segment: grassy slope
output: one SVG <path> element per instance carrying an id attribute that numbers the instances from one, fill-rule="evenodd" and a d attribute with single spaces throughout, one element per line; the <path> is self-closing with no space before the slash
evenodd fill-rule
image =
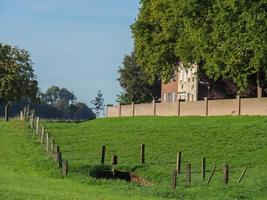
<path id="1" fill-rule="evenodd" d="M 266 170 L 267 158 L 267 117 L 183 117 L 179 118 L 175 117 L 139 117 L 133 118 L 118 118 L 102 119 L 78 124 L 58 123 L 50 123 L 46 125 L 48 129 L 54 136 L 56 140 L 60 145 L 65 158 L 70 160 L 70 176 L 73 177 L 85 178 L 89 168 L 100 163 L 100 151 L 102 143 L 107 145 L 107 157 L 109 163 L 110 157 L 113 153 L 118 155 L 119 161 L 118 168 L 126 169 L 130 169 L 150 180 L 156 185 L 152 187 L 142 188 L 133 185 L 129 185 L 118 182 L 116 185 L 109 181 L 98 181 L 94 183 L 96 184 L 109 187 L 116 191 L 136 191 L 143 195 L 149 195 L 180 199 L 267 199 L 267 174 Z M 179 150 L 183 152 L 183 161 L 190 161 L 193 168 L 193 186 L 190 188 L 186 187 L 184 182 L 185 176 L 185 162 L 183 164 L 183 173 L 178 179 L 178 189 L 174 192 L 170 190 L 170 178 L 171 170 L 175 167 L 176 153 Z M 211 170 L 213 164 L 217 164 L 218 167 L 211 184 L 208 188 L 201 180 L 200 175 L 200 165 L 202 156 L 206 156 L 208 163 L 208 170 Z M 222 183 L 222 164 L 227 162 L 230 166 L 230 185 L 226 188 Z M 139 165 L 139 151 L 141 142 L 146 144 L 146 163 L 143 167 Z M 249 167 L 242 184 L 236 184 L 237 180 L 245 166 Z M 92 183 L 94 179 L 89 179 Z M 76 141 L 84 141 L 79 143 Z"/>
<path id="2" fill-rule="evenodd" d="M 91 184 L 90 182 L 70 177 L 62 178 L 59 171 L 57 170 L 53 161 L 46 154 L 34 136 L 33 136 L 25 129 L 25 125 L 17 121 L 6 123 L 0 120 L 0 199 L 54 199 L 58 200 L 63 199 L 94 199 L 121 200 L 125 199 L 125 196 L 129 196 L 129 199 L 143 199 L 137 195 L 130 196 L 128 192 L 120 192 L 114 193 L 111 189 L 104 185 Z"/>

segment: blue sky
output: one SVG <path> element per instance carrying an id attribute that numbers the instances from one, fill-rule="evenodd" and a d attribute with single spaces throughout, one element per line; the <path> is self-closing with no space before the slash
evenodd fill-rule
<path id="1" fill-rule="evenodd" d="M 0 42 L 18 46 L 27 50 L 31 53 L 31 57 L 34 63 L 34 69 L 38 79 L 40 88 L 44 91 L 53 84 L 61 87 L 65 87 L 74 92 L 79 100 L 89 104 L 90 100 L 94 98 L 98 89 L 102 90 L 105 99 L 105 103 L 115 103 L 116 96 L 121 90 L 117 80 L 118 76 L 117 71 L 122 61 L 125 54 L 129 54 L 133 47 L 133 42 L 129 26 L 133 23 L 138 13 L 139 0 L 0 0 Z"/>

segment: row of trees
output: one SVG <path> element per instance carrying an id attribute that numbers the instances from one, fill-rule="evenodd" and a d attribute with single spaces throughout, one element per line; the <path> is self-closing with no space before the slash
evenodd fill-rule
<path id="1" fill-rule="evenodd" d="M 181 61 L 189 67 L 194 63 L 198 64 L 200 68 L 198 75 L 214 81 L 223 80 L 236 86 L 238 94 L 245 91 L 252 86 L 256 86 L 258 90 L 258 96 L 262 96 L 262 88 L 265 83 L 267 67 L 267 2 L 264 0 L 251 1 L 247 0 L 233 0 L 223 1 L 207 0 L 203 1 L 197 0 L 141 0 L 140 10 L 137 18 L 135 22 L 131 27 L 134 40 L 134 52 L 137 63 L 146 74 L 149 84 L 159 80 L 166 82 L 171 80 L 177 67 L 178 62 Z M 124 77 L 120 73 L 120 79 Z M 125 85 L 121 85 L 125 90 Z"/>
<path id="2" fill-rule="evenodd" d="M 0 43 L 0 112 L 5 111 L 5 117 L 7 122 L 9 119 L 9 113 L 12 115 L 17 115 L 19 111 L 23 109 L 24 106 L 30 105 L 37 113 L 41 117 L 46 118 L 75 119 L 77 120 L 92 119 L 96 118 L 96 114 L 91 110 L 95 110 L 99 116 L 100 111 L 104 110 L 104 100 L 101 91 L 98 91 L 97 96 L 94 100 L 91 101 L 93 108 L 89 108 L 85 103 L 77 101 L 77 98 L 74 93 L 65 88 L 61 88 L 57 86 L 51 86 L 44 94 L 40 91 L 37 80 L 32 67 L 33 64 L 28 51 Z M 9 109 L 12 104 L 12 110 Z"/>
<path id="3" fill-rule="evenodd" d="M 53 86 L 49 88 L 45 93 L 40 92 L 40 99 L 36 102 L 32 102 L 31 99 L 24 97 L 19 102 L 14 102 L 9 112 L 11 116 L 15 116 L 26 106 L 30 105 L 31 108 L 35 110 L 36 114 L 42 118 L 55 119 L 68 119 L 79 120 L 92 119 L 96 118 L 96 116 L 92 109 L 88 107 L 85 103 L 77 101 L 76 95 L 65 88 L 61 88 L 57 86 Z M 3 106 L 0 107 L 0 111 L 3 110 Z"/>

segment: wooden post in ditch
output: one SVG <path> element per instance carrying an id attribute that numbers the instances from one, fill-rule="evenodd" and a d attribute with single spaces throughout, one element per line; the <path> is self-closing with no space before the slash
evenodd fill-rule
<path id="1" fill-rule="evenodd" d="M 105 156 L 106 146 L 104 145 L 102 145 L 101 158 L 101 164 L 104 165 L 105 161 Z"/>
<path id="2" fill-rule="evenodd" d="M 115 175 L 115 171 L 114 166 L 117 165 L 118 160 L 116 155 L 112 155 L 111 161 L 112 167 L 112 173 L 114 177 Z"/>
<path id="3" fill-rule="evenodd" d="M 145 144 L 141 144 L 141 164 L 144 164 L 145 162 Z"/>
<path id="4" fill-rule="evenodd" d="M 245 167 L 238 181 L 238 183 L 241 183 L 242 180 L 248 168 L 249 167 Z"/>
<path id="5" fill-rule="evenodd" d="M 226 164 L 223 166 L 224 178 L 224 183 L 226 186 L 229 182 L 229 168 L 228 164 Z"/>
<path id="6" fill-rule="evenodd" d="M 68 172 L 68 160 L 64 160 L 63 163 L 63 175 L 66 176 L 67 176 Z"/>
<path id="7" fill-rule="evenodd" d="M 201 175 L 202 173 L 202 180 L 205 181 L 206 175 L 206 157 L 203 157 L 202 160 Z"/>
<path id="8" fill-rule="evenodd" d="M 191 163 L 188 163 L 186 166 L 186 175 L 187 185 L 190 186 L 191 186 Z"/>
<path id="9" fill-rule="evenodd" d="M 177 183 L 177 171 L 175 168 L 172 172 L 172 188 L 173 190 L 176 189 Z"/>
<path id="10" fill-rule="evenodd" d="M 209 185 L 211 181 L 216 169 L 216 165 L 214 165 L 214 167 L 208 180 L 207 184 Z"/>
<path id="11" fill-rule="evenodd" d="M 114 165 L 117 165 L 118 160 L 116 155 L 112 155 L 112 163 L 110 164 Z"/>
<path id="12" fill-rule="evenodd" d="M 178 152 L 177 154 L 176 167 L 177 173 L 180 174 L 181 172 L 181 166 L 182 152 Z"/>

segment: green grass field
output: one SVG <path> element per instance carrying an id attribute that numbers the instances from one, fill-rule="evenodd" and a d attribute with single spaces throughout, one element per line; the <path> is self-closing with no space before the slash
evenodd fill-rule
<path id="1" fill-rule="evenodd" d="M 6 123 L 0 120 L 0 199 L 117 199 L 232 199 L 267 199 L 267 174 L 266 170 L 267 158 L 267 117 L 138 117 L 118 118 L 102 119 L 81 123 L 46 123 L 46 128 L 53 136 L 62 149 L 63 157 L 69 160 L 70 173 L 67 178 L 62 177 L 53 160 L 46 153 L 35 135 L 26 129 L 26 124 L 18 121 L 13 121 Z M 152 182 L 153 186 L 143 187 L 123 181 L 105 180 L 96 180 L 88 175 L 89 171 L 100 164 L 101 144 L 105 144 L 107 149 L 106 162 L 109 166 L 112 153 L 118 156 L 118 169 L 133 171 Z M 183 152 L 182 174 L 178 178 L 178 185 L 176 190 L 172 191 L 170 186 L 171 178 L 171 172 L 175 167 L 177 150 Z M 200 169 L 202 156 L 207 157 L 207 177 L 211 169 L 215 163 L 217 167 L 214 178 L 209 186 L 201 180 Z M 191 187 L 187 187 L 185 183 L 185 164 L 191 161 L 193 170 Z M 230 182 L 228 186 L 224 186 L 222 181 L 223 177 L 222 169 L 223 163 L 228 163 L 230 167 Z M 146 164 L 140 166 L 140 146 L 143 142 L 146 146 Z M 241 184 L 236 183 L 245 165 L 248 170 Z"/>
<path id="2" fill-rule="evenodd" d="M 70 168 L 69 178 L 82 180 L 91 184 L 109 188 L 116 194 L 122 192 L 127 192 L 153 198 L 157 197 L 179 199 L 267 199 L 267 173 L 266 169 L 267 163 L 267 117 L 153 117 L 131 117 L 127 118 L 119 118 L 101 119 L 77 124 L 69 123 L 46 123 L 47 129 L 53 136 L 62 149 L 63 157 L 69 160 Z M 130 170 L 153 182 L 154 186 L 142 187 L 122 181 L 118 181 L 102 180 L 96 180 L 88 176 L 88 171 L 100 163 L 101 145 L 106 144 L 107 152 L 106 163 L 110 164 L 111 155 L 115 153 L 118 157 L 118 169 Z M 183 151 L 182 173 L 178 178 L 177 190 L 172 191 L 170 185 L 172 171 L 175 167 L 177 151 Z M 201 166 L 201 160 L 204 155 L 207 159 L 207 177 L 215 163 L 217 167 L 214 178 L 208 187 L 202 180 L 200 172 Z M 191 161 L 193 170 L 192 179 L 192 187 L 187 187 L 185 183 L 185 164 Z M 230 184 L 224 187 L 222 166 L 225 162 L 230 165 Z M 146 165 L 139 165 L 140 146 L 143 142 L 146 146 Z M 236 183 L 244 167 L 249 168 L 241 184 Z"/>
<path id="3" fill-rule="evenodd" d="M 57 200 L 66 199 L 91 199 L 114 200 L 124 200 L 125 198 L 134 200 L 143 199 L 154 199 L 154 197 L 148 198 L 144 198 L 138 193 L 128 189 L 115 191 L 108 185 L 93 181 L 87 181 L 87 179 L 82 179 L 76 176 L 72 176 L 65 178 L 61 177 L 61 172 L 57 169 L 55 164 L 40 145 L 36 137 L 29 133 L 24 123 L 16 121 L 13 121 L 6 123 L 0 120 L 0 200 L 11 199 L 34 200 L 41 199 L 45 199 L 49 200 L 53 199 Z M 130 185 L 126 187 L 131 188 L 135 186 Z M 117 181 L 119 186 L 121 182 Z"/>

